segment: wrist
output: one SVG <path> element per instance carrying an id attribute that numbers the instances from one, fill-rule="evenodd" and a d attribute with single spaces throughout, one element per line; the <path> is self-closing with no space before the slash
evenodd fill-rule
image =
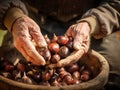
<path id="1" fill-rule="evenodd" d="M 81 21 L 83 22 L 76 23 L 79 25 L 80 23 L 80 26 L 85 27 L 83 28 L 87 28 L 84 30 L 88 30 L 86 31 L 90 34 L 91 33 L 91 29 L 89 23 L 85 21 Z"/>
<path id="2" fill-rule="evenodd" d="M 87 22 L 89 24 L 90 30 L 90 34 L 95 35 L 93 34 L 98 34 L 100 30 L 100 25 L 96 18 L 97 17 L 91 16 L 89 17 L 87 17 L 83 18 L 77 22 Z"/>
<path id="3" fill-rule="evenodd" d="M 10 11 L 9 9 L 4 19 L 4 24 L 9 31 L 11 32 L 12 30 L 12 26 L 17 19 L 25 15 L 23 11 L 21 9 L 14 7 L 15 8 L 11 8 Z"/>

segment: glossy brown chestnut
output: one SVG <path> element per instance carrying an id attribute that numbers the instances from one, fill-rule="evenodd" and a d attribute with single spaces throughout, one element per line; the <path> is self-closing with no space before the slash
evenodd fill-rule
<path id="1" fill-rule="evenodd" d="M 24 72 L 25 70 L 25 65 L 21 63 L 18 63 L 16 67 L 17 67 L 17 70 Z"/>
<path id="2" fill-rule="evenodd" d="M 67 43 L 69 40 L 67 36 L 60 35 L 62 36 L 58 36 L 58 40 L 57 41 L 60 45 L 64 45 L 67 44 Z"/>
<path id="3" fill-rule="evenodd" d="M 69 42 L 65 45 L 72 51 L 74 50 L 73 47 L 73 42 L 71 41 L 67 41 Z"/>
<path id="4" fill-rule="evenodd" d="M 49 61 L 51 58 L 51 54 L 49 50 L 47 49 L 45 49 L 42 56 L 43 56 L 46 61 Z"/>
<path id="5" fill-rule="evenodd" d="M 67 75 L 63 78 L 64 82 L 66 82 L 68 85 L 73 84 L 73 79 L 71 75 Z"/>
<path id="6" fill-rule="evenodd" d="M 53 56 L 52 54 L 51 61 L 53 63 L 57 63 L 60 59 L 60 55 L 58 54 L 54 54 Z"/>
<path id="7" fill-rule="evenodd" d="M 76 72 L 73 72 L 73 78 L 74 78 L 79 80 L 80 78 L 80 73 L 78 71 L 74 71 Z"/>
<path id="8" fill-rule="evenodd" d="M 52 42 L 54 43 L 50 43 L 48 46 L 49 50 L 53 53 L 58 53 L 59 51 L 60 46 L 59 45 L 58 43 Z"/>
<path id="9" fill-rule="evenodd" d="M 83 71 L 81 75 L 81 80 L 84 82 L 89 80 L 90 78 L 90 72 L 87 70 L 83 70 Z"/>
<path id="10" fill-rule="evenodd" d="M 41 80 L 41 73 L 35 72 L 37 73 L 32 73 L 31 77 L 37 82 L 40 82 Z"/>
<path id="11" fill-rule="evenodd" d="M 67 67 L 68 72 L 72 73 L 79 70 L 79 66 L 76 64 L 72 64 Z"/>
<path id="12" fill-rule="evenodd" d="M 70 53 L 70 52 L 69 48 L 65 46 L 61 46 L 59 51 L 59 55 L 63 58 L 67 57 Z"/>
<path id="13" fill-rule="evenodd" d="M 42 73 L 42 81 L 46 81 L 50 80 L 51 76 L 50 72 L 48 71 L 46 71 Z"/>
<path id="14" fill-rule="evenodd" d="M 52 40 L 51 38 L 51 42 L 57 42 L 58 38 L 56 35 L 57 34 L 54 34 Z"/>
<path id="15" fill-rule="evenodd" d="M 23 83 L 32 84 L 32 80 L 27 76 L 26 77 L 26 73 L 24 71 L 24 75 L 21 79 L 21 80 Z"/>
<path id="16" fill-rule="evenodd" d="M 10 72 L 14 70 L 14 65 L 10 64 L 6 64 L 6 66 L 4 68 L 5 71 Z"/>

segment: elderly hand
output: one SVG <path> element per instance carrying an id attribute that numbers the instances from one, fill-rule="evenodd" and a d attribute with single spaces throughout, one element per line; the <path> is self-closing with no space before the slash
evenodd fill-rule
<path id="1" fill-rule="evenodd" d="M 12 29 L 12 33 L 14 41 L 14 44 L 17 49 L 18 49 L 26 59 L 27 61 L 31 62 L 36 65 L 45 65 L 46 63 L 44 59 L 37 51 L 35 47 L 35 46 L 32 41 L 36 41 L 34 42 L 38 45 L 36 46 L 42 47 L 46 47 L 47 45 L 45 40 L 42 34 L 41 34 L 39 26 L 30 18 L 28 16 L 24 16 L 16 20 L 14 24 L 13 25 Z"/>
<path id="2" fill-rule="evenodd" d="M 74 40 L 73 46 L 75 50 L 78 50 L 83 49 L 85 53 L 88 51 L 90 42 L 90 28 L 87 22 L 81 22 L 75 25 L 73 25 L 67 30 L 66 34 L 67 36 L 71 36 L 75 39 Z"/>
<path id="3" fill-rule="evenodd" d="M 90 42 L 90 28 L 87 22 L 80 22 L 80 23 L 73 25 L 69 27 L 66 33 L 67 36 L 72 36 L 74 39 L 73 43 L 73 47 L 75 50 L 73 53 L 64 59 L 60 60 L 57 64 L 53 64 L 49 65 L 50 68 L 59 67 L 65 66 L 78 61 L 82 56 L 83 54 L 87 53 L 89 48 Z"/>

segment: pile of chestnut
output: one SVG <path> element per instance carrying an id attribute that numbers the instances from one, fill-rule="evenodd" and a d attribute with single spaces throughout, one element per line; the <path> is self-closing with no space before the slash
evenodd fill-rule
<path id="1" fill-rule="evenodd" d="M 36 46 L 37 51 L 45 58 L 46 62 L 47 62 L 45 66 L 40 66 L 34 65 L 30 62 L 28 62 L 25 60 L 19 60 L 16 65 L 12 63 L 2 57 L 0 60 L 0 75 L 4 76 L 5 77 L 16 81 L 25 83 L 30 84 L 42 85 L 49 86 L 61 86 L 77 84 L 88 81 L 89 80 L 93 78 L 92 76 L 92 72 L 85 66 L 87 65 L 79 65 L 79 63 L 75 62 L 77 63 L 69 64 L 68 66 L 52 68 L 48 68 L 47 65 L 52 64 L 54 64 L 58 62 L 62 59 L 67 57 L 68 56 L 74 51 L 73 46 L 73 39 L 72 37 L 68 37 L 63 35 L 59 36 L 54 35 L 52 39 L 49 39 L 46 34 L 44 37 L 46 41 L 48 44 L 48 48 L 38 48 L 40 47 Z"/>

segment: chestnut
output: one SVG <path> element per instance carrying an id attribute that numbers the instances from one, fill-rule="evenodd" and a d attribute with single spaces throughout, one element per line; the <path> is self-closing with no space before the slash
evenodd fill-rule
<path id="1" fill-rule="evenodd" d="M 60 78 L 63 79 L 66 75 L 70 74 L 66 71 L 61 71 L 59 74 Z"/>
<path id="2" fill-rule="evenodd" d="M 60 48 L 59 44 L 55 42 L 51 43 L 48 45 L 49 50 L 53 53 L 58 53 L 59 52 L 59 48 Z"/>
<path id="3" fill-rule="evenodd" d="M 17 67 L 17 70 L 24 72 L 25 71 L 25 67 L 24 64 L 20 63 L 18 63 L 16 67 Z"/>
<path id="4" fill-rule="evenodd" d="M 65 45 L 71 50 L 69 51 L 73 51 L 74 47 L 73 49 L 73 41 L 67 41 L 69 42 Z"/>
<path id="5" fill-rule="evenodd" d="M 73 72 L 73 76 L 72 74 L 73 78 L 74 78 L 79 80 L 80 78 L 80 73 L 77 71 Z"/>
<path id="6" fill-rule="evenodd" d="M 68 72 L 72 73 L 79 70 L 79 66 L 76 64 L 72 64 L 67 67 Z"/>
<path id="7" fill-rule="evenodd" d="M 73 84 L 73 79 L 71 75 L 66 75 L 63 79 L 63 81 L 67 83 L 68 85 Z"/>
<path id="8" fill-rule="evenodd" d="M 60 72 L 64 72 L 65 70 L 65 68 L 63 67 L 58 67 L 57 69 L 56 67 L 56 71 L 59 75 Z"/>
<path id="9" fill-rule="evenodd" d="M 61 57 L 64 58 L 68 56 L 69 54 L 70 56 L 70 52 L 69 48 L 65 46 L 61 46 L 59 52 L 58 52 Z"/>
<path id="10" fill-rule="evenodd" d="M 48 71 L 44 71 L 46 72 L 42 72 L 42 81 L 46 81 L 50 80 L 51 76 L 51 73 Z"/>
<path id="11" fill-rule="evenodd" d="M 80 79 L 84 82 L 89 80 L 90 78 L 90 72 L 87 70 L 83 70 L 82 75 L 81 73 L 81 78 Z"/>
<path id="12" fill-rule="evenodd" d="M 9 63 L 5 65 L 7 66 L 4 67 L 4 70 L 8 72 L 12 72 L 14 69 L 14 65 Z"/>
<path id="13" fill-rule="evenodd" d="M 44 49 L 43 55 L 42 55 L 46 61 L 49 61 L 51 58 L 51 54 L 49 50 L 47 48 L 45 51 Z"/>
<path id="14" fill-rule="evenodd" d="M 51 58 L 51 51 L 50 53 L 49 49 L 45 48 L 37 48 L 37 50 L 41 56 L 43 56 L 46 61 L 49 61 Z"/>
<path id="15" fill-rule="evenodd" d="M 56 79 L 54 82 L 50 83 L 52 87 L 53 86 L 61 86 L 61 85 Z"/>
<path id="16" fill-rule="evenodd" d="M 54 54 L 53 56 L 52 54 L 51 61 L 53 63 L 57 63 L 60 59 L 60 55 L 58 54 Z"/>
<path id="17" fill-rule="evenodd" d="M 41 80 L 41 73 L 37 72 L 35 73 L 31 73 L 31 77 L 37 82 L 40 82 Z"/>
<path id="18" fill-rule="evenodd" d="M 17 70 L 13 70 L 12 75 L 14 79 L 18 74 L 20 72 Z"/>
<path id="19" fill-rule="evenodd" d="M 59 76 L 57 73 L 55 73 L 51 76 L 50 81 L 51 83 L 55 81 L 56 80 L 58 80 Z"/>
<path id="20" fill-rule="evenodd" d="M 64 45 L 67 44 L 68 40 L 69 40 L 67 36 L 60 35 L 62 36 L 58 36 L 58 40 L 57 41 L 60 45 Z"/>
<path id="21" fill-rule="evenodd" d="M 52 40 L 51 38 L 51 42 L 57 42 L 58 38 L 56 35 L 57 34 L 54 34 Z"/>
<path id="22" fill-rule="evenodd" d="M 88 74 L 82 74 L 81 77 L 81 81 L 86 82 L 84 81 L 88 81 L 90 77 L 89 76 Z"/>
<path id="23" fill-rule="evenodd" d="M 21 79 L 21 80 L 23 83 L 32 84 L 32 80 L 27 76 L 26 77 L 26 73 L 24 71 L 24 75 Z"/>

